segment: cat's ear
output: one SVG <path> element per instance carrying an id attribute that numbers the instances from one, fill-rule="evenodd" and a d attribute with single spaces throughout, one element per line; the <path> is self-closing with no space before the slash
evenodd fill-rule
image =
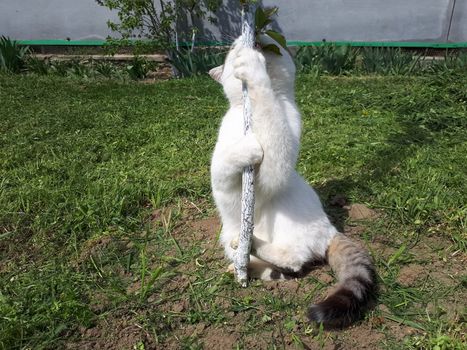
<path id="1" fill-rule="evenodd" d="M 209 75 L 216 81 L 220 83 L 220 81 L 223 71 L 223 65 L 213 68 L 209 71 Z"/>

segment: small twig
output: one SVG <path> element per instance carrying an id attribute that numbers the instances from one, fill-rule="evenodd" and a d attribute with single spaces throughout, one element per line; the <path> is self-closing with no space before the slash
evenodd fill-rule
<path id="1" fill-rule="evenodd" d="M 198 210 L 199 213 L 202 213 L 202 211 L 197 205 L 190 201 L 190 203 L 194 208 Z"/>

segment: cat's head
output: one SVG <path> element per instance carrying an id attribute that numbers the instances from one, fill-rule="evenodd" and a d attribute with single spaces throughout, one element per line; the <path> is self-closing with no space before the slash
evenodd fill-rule
<path id="1" fill-rule="evenodd" d="M 271 81 L 273 90 L 278 94 L 293 94 L 295 75 L 295 65 L 292 57 L 289 51 L 280 46 L 274 39 L 266 35 L 260 35 L 260 42 L 261 46 L 265 46 L 269 44 L 274 44 L 280 49 L 281 55 L 270 51 L 264 50 L 262 52 L 266 60 L 266 68 Z M 223 65 L 215 68 L 211 69 L 209 73 L 211 77 L 222 85 L 227 96 L 231 102 L 235 100 L 239 101 L 242 97 L 242 82 L 233 75 L 233 51 L 241 45 L 241 37 L 235 40 L 231 47 Z"/>

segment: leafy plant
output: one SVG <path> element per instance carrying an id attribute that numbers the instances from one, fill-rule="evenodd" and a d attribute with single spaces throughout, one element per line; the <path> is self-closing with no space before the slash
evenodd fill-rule
<path id="1" fill-rule="evenodd" d="M 420 55 L 414 57 L 410 52 L 402 51 L 401 48 L 388 48 L 384 47 L 378 48 L 368 47 L 363 49 L 362 54 L 362 67 L 364 71 L 368 73 L 391 74 L 409 74 L 415 71 L 419 62 Z"/>
<path id="2" fill-rule="evenodd" d="M 225 61 L 225 53 L 209 49 L 199 49 L 195 51 L 192 51 L 188 49 L 183 49 L 175 52 L 171 62 L 178 72 L 181 77 L 187 77 L 197 75 L 207 74 L 210 69 L 220 65 Z"/>
<path id="3" fill-rule="evenodd" d="M 70 65 L 69 64 L 67 61 L 61 61 L 55 60 L 57 61 L 52 61 L 51 64 L 50 71 L 54 74 L 60 76 L 67 76 L 69 72 Z"/>
<path id="4" fill-rule="evenodd" d="M 90 64 L 86 61 L 75 59 L 70 60 L 54 60 L 50 62 L 49 71 L 52 74 L 65 77 L 66 76 L 76 77 L 83 78 L 88 78 L 93 76 L 93 71 Z"/>
<path id="5" fill-rule="evenodd" d="M 336 75 L 353 70 L 355 68 L 358 51 L 349 46 L 337 46 L 333 44 L 324 43 L 320 46 L 312 47 L 313 46 L 303 47 L 299 49 L 295 57 L 296 63 L 299 69 L 303 71 L 308 71 L 317 66 L 319 70 Z"/>
<path id="6" fill-rule="evenodd" d="M 451 52 L 447 49 L 443 57 L 439 58 L 434 58 L 423 66 L 423 71 L 427 73 L 441 73 L 456 70 L 467 70 L 467 53 L 463 52 Z"/>
<path id="7" fill-rule="evenodd" d="M 8 72 L 13 73 L 19 73 L 24 70 L 26 63 L 26 59 L 29 52 L 29 47 L 20 45 L 17 41 L 12 40 L 8 37 L 2 36 L 0 39 L 0 71 Z"/>
<path id="8" fill-rule="evenodd" d="M 353 49 L 351 46 L 337 46 L 333 44 L 326 44 L 319 47 L 318 51 L 318 55 L 321 65 L 323 69 L 331 74 L 340 74 L 344 72 L 350 71 L 354 69 L 357 55 L 358 51 Z"/>
<path id="9" fill-rule="evenodd" d="M 294 57 L 296 66 L 299 71 L 307 71 L 311 69 L 313 67 L 317 67 L 318 63 L 316 58 L 315 49 L 311 47 L 307 47 L 303 46 L 298 49 Z"/>
<path id="10" fill-rule="evenodd" d="M 221 0 L 177 0 L 173 1 L 165 0 L 160 0 L 157 6 L 153 0 L 95 0 L 99 4 L 117 12 L 119 18 L 118 22 L 107 22 L 110 29 L 121 34 L 124 39 L 132 39 L 146 38 L 151 40 L 162 48 L 166 48 L 171 47 L 174 41 L 178 41 L 179 37 L 193 32 L 193 24 L 195 17 L 204 18 L 207 14 L 216 10 L 221 4 Z M 176 25 L 186 17 L 190 18 L 192 23 L 187 30 L 180 32 L 180 26 Z"/>
<path id="11" fill-rule="evenodd" d="M 194 26 L 195 17 L 202 18 L 216 10 L 221 4 L 221 0 L 160 0 L 156 6 L 154 0 L 96 0 L 97 3 L 117 12 L 119 19 L 118 23 L 109 21 L 107 23 L 110 29 L 121 34 L 123 42 L 128 43 L 128 39 L 150 39 L 152 46 L 165 49 L 169 59 L 173 59 L 177 54 L 180 38 L 186 38 L 189 32 L 191 34 L 192 48 L 193 51 L 196 35 L 196 30 Z M 142 64 L 136 63 L 129 69 L 130 75 L 134 78 L 141 75 L 142 71 L 138 71 L 138 67 L 142 68 Z M 116 39 L 109 39 L 115 44 Z M 180 30 L 180 28 L 189 28 L 185 30 Z M 191 23 L 182 23 L 186 20 Z M 208 18 L 213 21 L 213 16 Z"/>
<path id="12" fill-rule="evenodd" d="M 85 77 L 85 78 L 89 77 L 93 74 L 92 73 L 89 67 L 83 62 L 79 60 L 75 59 L 72 60 L 68 62 L 69 66 L 69 74 L 70 74 L 77 77 Z"/>
<path id="13" fill-rule="evenodd" d="M 175 17 L 173 5 L 166 1 L 161 1 L 161 8 L 157 9 L 153 0 L 148 0 L 133 1 L 129 0 L 95 0 L 99 5 L 104 6 L 112 10 L 117 12 L 119 18 L 119 22 L 108 21 L 107 24 L 110 29 L 121 34 L 124 39 L 145 37 L 157 42 L 161 45 L 165 46 L 169 44 L 172 37 L 172 23 Z"/>
<path id="14" fill-rule="evenodd" d="M 94 68 L 96 72 L 103 76 L 107 78 L 111 78 L 115 74 L 116 70 L 115 66 L 111 63 L 106 61 L 101 61 L 103 62 L 98 62 L 96 63 Z"/>
<path id="15" fill-rule="evenodd" d="M 41 75 L 45 75 L 49 74 L 50 70 L 50 62 L 46 59 L 41 59 L 36 57 L 30 56 L 26 61 L 27 72 L 38 74 Z"/>
<path id="16" fill-rule="evenodd" d="M 128 73 L 131 78 L 135 80 L 142 79 L 146 78 L 148 74 L 151 69 L 151 66 L 149 62 L 145 59 L 139 56 L 135 56 L 133 59 L 132 63 L 126 67 Z"/>

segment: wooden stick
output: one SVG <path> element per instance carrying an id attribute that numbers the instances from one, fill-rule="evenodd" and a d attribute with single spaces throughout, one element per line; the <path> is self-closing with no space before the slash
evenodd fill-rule
<path id="1" fill-rule="evenodd" d="M 248 274 L 247 270 L 250 258 L 250 253 L 252 241 L 254 225 L 254 204 L 255 200 L 254 191 L 254 168 L 252 164 L 244 168 L 242 178 L 242 195 L 241 218 L 241 229 L 239 237 L 238 247 L 236 253 L 234 265 L 238 282 L 245 288 L 248 284 Z M 255 6 L 250 4 L 244 4 L 242 8 L 242 46 L 253 48 L 255 40 L 254 12 Z M 251 132 L 252 115 L 252 111 L 250 99 L 248 95 L 248 87 L 245 80 L 242 85 L 244 106 L 243 110 L 244 118 L 244 134 Z"/>

